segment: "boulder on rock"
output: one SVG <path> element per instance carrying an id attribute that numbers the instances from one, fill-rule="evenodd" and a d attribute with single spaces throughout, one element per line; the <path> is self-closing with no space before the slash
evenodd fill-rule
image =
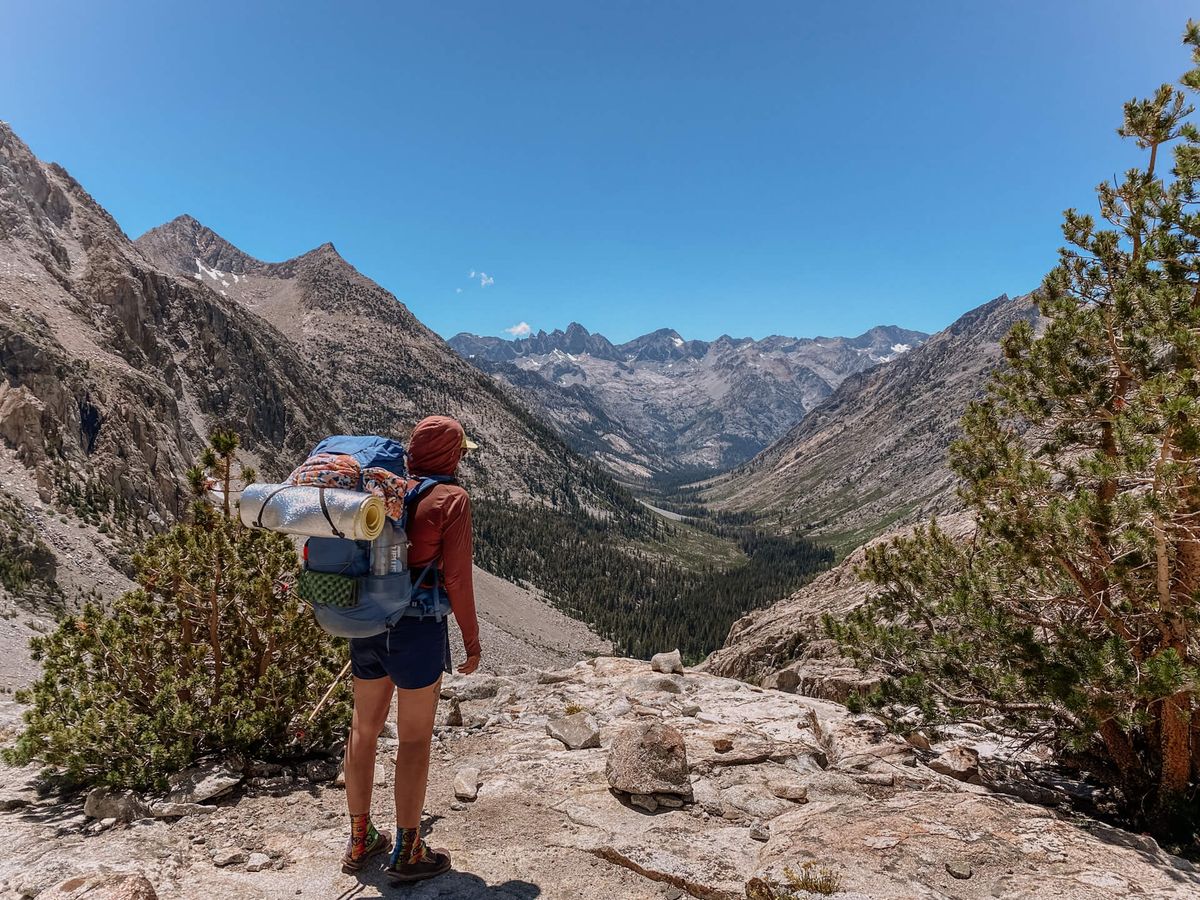
<path id="1" fill-rule="evenodd" d="M 460 728 L 464 726 L 464 720 L 460 701 L 455 698 L 451 698 L 443 708 L 439 709 L 439 724 L 450 727 Z"/>
<path id="2" fill-rule="evenodd" d="M 157 895 L 151 883 L 142 874 L 114 873 L 95 873 L 73 877 L 57 884 L 38 894 L 40 900 L 121 900 L 157 900 Z"/>
<path id="3" fill-rule="evenodd" d="M 769 820 L 789 812 L 795 808 L 794 803 L 777 797 L 764 785 L 748 783 L 729 787 L 722 791 L 722 814 L 724 818 L 735 821 L 745 819 L 756 821 Z"/>
<path id="4" fill-rule="evenodd" d="M 489 699 L 495 697 L 500 689 L 506 683 L 501 679 L 495 676 L 481 674 L 463 675 L 448 675 L 443 680 L 440 691 L 441 698 L 445 700 L 465 701 Z"/>
<path id="5" fill-rule="evenodd" d="M 928 763 L 928 767 L 934 771 L 967 783 L 976 784 L 981 784 L 982 780 L 979 769 L 979 755 L 976 750 L 966 747 L 955 747 L 939 755 Z"/>
<path id="6" fill-rule="evenodd" d="M 973 874 L 973 869 L 969 864 L 960 859 L 957 859 L 946 862 L 946 871 L 953 877 L 957 879 L 964 880 L 970 879 Z"/>
<path id="7" fill-rule="evenodd" d="M 632 805 L 652 813 L 657 811 L 658 804 L 654 796 L 642 794 L 631 794 L 629 800 Z"/>
<path id="8" fill-rule="evenodd" d="M 925 732 L 919 729 L 915 729 L 906 733 L 904 737 L 907 742 L 916 749 L 926 752 L 932 752 L 932 747 L 929 738 Z"/>
<path id="9" fill-rule="evenodd" d="M 170 791 L 166 799 L 178 803 L 199 803 L 219 797 L 230 792 L 242 782 L 245 768 L 244 761 L 238 755 L 232 754 L 222 759 L 208 764 L 194 766 L 172 776 L 168 780 Z"/>
<path id="10" fill-rule="evenodd" d="M 127 822 L 150 816 L 150 808 L 141 797 L 129 790 L 116 790 L 105 787 L 98 787 L 89 792 L 85 799 L 84 812 L 88 817 L 102 820 L 111 818 L 121 822 Z"/>
<path id="11" fill-rule="evenodd" d="M 600 735 L 598 725 L 592 716 L 584 712 L 580 712 L 567 716 L 551 720 L 547 723 L 546 730 L 549 735 L 561 741 L 568 749 L 575 750 L 595 748 L 600 747 Z"/>
<path id="12" fill-rule="evenodd" d="M 663 794 L 677 796 L 688 801 L 693 799 L 684 739 L 675 727 L 657 722 L 641 721 L 627 727 L 614 738 L 607 760 L 606 774 L 610 787 L 619 793 L 631 795 L 650 795 Z"/>
<path id="13" fill-rule="evenodd" d="M 149 815 L 155 818 L 178 818 L 191 815 L 210 814 L 218 808 L 211 805 L 165 801 L 157 801 L 150 804 Z"/>
<path id="14" fill-rule="evenodd" d="M 480 769 L 473 767 L 466 767 L 458 770 L 455 775 L 453 787 L 455 796 L 459 801 L 472 802 L 477 799 L 480 782 Z"/>
<path id="15" fill-rule="evenodd" d="M 680 651 L 677 649 L 673 651 L 654 655 L 651 660 L 651 667 L 653 671 L 670 674 L 683 674 L 684 672 Z"/>
<path id="16" fill-rule="evenodd" d="M 212 855 L 213 864 L 218 867 L 222 868 L 246 862 L 248 858 L 246 851 L 236 847 L 225 847 L 215 851 Z"/>
<path id="17" fill-rule="evenodd" d="M 804 803 L 808 801 L 808 790 L 806 785 L 794 781 L 772 780 L 768 786 L 772 794 L 778 798 L 798 803 Z"/>
<path id="18" fill-rule="evenodd" d="M 630 694 L 644 694 L 661 693 L 682 694 L 684 689 L 682 680 L 675 676 L 671 675 L 653 674 L 638 678 L 630 685 Z"/>

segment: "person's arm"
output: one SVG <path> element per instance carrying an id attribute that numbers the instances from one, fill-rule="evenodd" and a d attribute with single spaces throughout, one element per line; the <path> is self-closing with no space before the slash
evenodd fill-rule
<path id="1" fill-rule="evenodd" d="M 445 506 L 442 539 L 442 566 L 445 586 L 455 618 L 461 631 L 468 660 L 464 667 L 472 671 L 477 666 L 481 651 L 477 616 L 473 588 L 473 547 L 471 507 L 467 493 L 457 491 Z"/>

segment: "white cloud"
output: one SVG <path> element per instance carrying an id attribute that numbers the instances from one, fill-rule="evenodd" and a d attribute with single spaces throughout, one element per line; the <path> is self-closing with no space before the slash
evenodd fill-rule
<path id="1" fill-rule="evenodd" d="M 526 322 L 523 321 L 511 327 L 504 329 L 505 332 L 511 335 L 515 338 L 521 338 L 529 336 L 532 330 L 531 326 Z"/>
<path id="2" fill-rule="evenodd" d="M 461 294 L 463 291 L 464 290 L 460 287 L 461 288 L 456 288 L 456 292 L 457 294 Z"/>
<path id="3" fill-rule="evenodd" d="M 485 272 L 482 271 L 470 270 L 468 277 L 473 280 L 478 278 L 480 287 L 485 288 L 494 284 L 495 278 L 489 275 Z"/>

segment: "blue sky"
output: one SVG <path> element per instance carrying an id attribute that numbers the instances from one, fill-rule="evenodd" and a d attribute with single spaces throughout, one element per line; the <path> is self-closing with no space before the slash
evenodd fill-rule
<path id="1" fill-rule="evenodd" d="M 64 164 L 133 236 L 186 211 L 260 259 L 287 259 L 330 239 L 357 268 L 389 288 L 442 335 L 464 330 L 495 334 L 521 322 L 549 330 L 576 320 L 619 341 L 667 325 L 689 337 L 852 334 L 883 322 L 935 331 L 986 298 L 1032 289 L 1053 261 L 1064 207 L 1094 207 L 1093 185 L 1134 162 L 1136 151 L 1114 136 L 1123 100 L 1177 78 L 1189 61 L 1178 41 L 1191 4 L 1164 0 L 1041 0 L 1037 2 L 504 2 L 368 3 L 262 2 L 0 2 L 0 113 L 40 156 Z"/>

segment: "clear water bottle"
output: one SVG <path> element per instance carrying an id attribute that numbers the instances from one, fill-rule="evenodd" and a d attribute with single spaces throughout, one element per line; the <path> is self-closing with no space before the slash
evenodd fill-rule
<path id="1" fill-rule="evenodd" d="M 389 574 L 392 570 L 395 541 L 394 530 L 390 522 L 385 522 L 383 529 L 380 533 L 371 543 L 370 557 L 371 561 L 371 575 L 376 576 L 383 576 Z"/>
<path id="2" fill-rule="evenodd" d="M 391 558 L 390 573 L 404 573 L 407 569 L 408 543 L 405 529 L 397 524 L 393 529 L 393 540 L 391 548 Z"/>

